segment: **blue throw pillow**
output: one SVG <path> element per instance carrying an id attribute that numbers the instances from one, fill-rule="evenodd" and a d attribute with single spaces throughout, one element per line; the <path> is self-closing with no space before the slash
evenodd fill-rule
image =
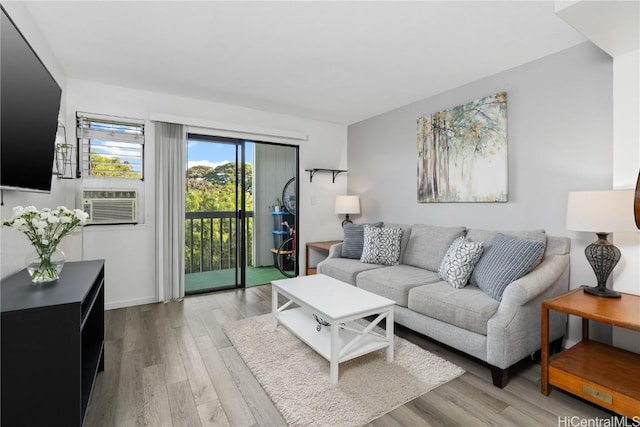
<path id="1" fill-rule="evenodd" d="M 362 254 L 364 241 L 364 225 L 370 225 L 376 227 L 382 227 L 383 223 L 382 221 L 370 224 L 360 224 L 346 223 L 343 228 L 344 236 L 341 254 L 342 258 L 360 259 Z"/>
<path id="2" fill-rule="evenodd" d="M 480 289 L 492 298 L 501 301 L 503 293 L 507 286 L 514 281 L 520 278 L 535 268 L 540 263 L 546 246 L 543 242 L 511 238 L 499 233 L 492 239 L 491 244 L 485 251 L 473 270 L 473 276 Z"/>

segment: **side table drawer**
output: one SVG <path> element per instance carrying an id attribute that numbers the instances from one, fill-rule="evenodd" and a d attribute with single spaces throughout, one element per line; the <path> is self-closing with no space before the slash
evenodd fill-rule
<path id="1" fill-rule="evenodd" d="M 550 361 L 548 373 L 549 384 L 555 386 L 603 407 L 628 417 L 640 417 L 640 389 L 637 385 L 637 376 L 640 372 L 640 355 L 592 341 L 582 341 L 573 347 L 562 352 Z"/>
<path id="2" fill-rule="evenodd" d="M 549 383 L 559 388 L 569 392 L 582 398 L 612 410 L 615 410 L 614 403 L 618 404 L 620 399 L 624 400 L 624 396 L 620 396 L 615 391 L 560 370 L 550 367 L 549 370 Z"/>

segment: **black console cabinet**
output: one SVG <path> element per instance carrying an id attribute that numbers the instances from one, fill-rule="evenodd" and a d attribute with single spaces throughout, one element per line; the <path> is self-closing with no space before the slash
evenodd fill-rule
<path id="1" fill-rule="evenodd" d="M 104 260 L 66 263 L 57 282 L 33 285 L 25 269 L 5 279 L 0 283 L 1 315 L 1 426 L 81 426 L 83 421 L 97 372 L 104 370 Z"/>

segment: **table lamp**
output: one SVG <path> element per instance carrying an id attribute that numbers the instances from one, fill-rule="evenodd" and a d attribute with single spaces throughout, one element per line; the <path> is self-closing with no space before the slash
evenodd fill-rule
<path id="1" fill-rule="evenodd" d="M 597 287 L 584 287 L 584 292 L 600 297 L 613 298 L 620 297 L 620 293 L 607 288 L 606 283 L 610 274 L 620 259 L 620 250 L 606 239 L 608 234 L 614 232 L 628 232 L 636 230 L 633 218 L 633 190 L 610 190 L 606 191 L 590 191 L 570 192 L 568 198 L 566 224 L 566 228 L 571 230 L 595 232 L 599 239 L 585 248 L 585 256 L 593 269 L 597 279 Z"/>
<path id="2" fill-rule="evenodd" d="M 342 223 L 343 228 L 346 223 L 353 223 L 349 218 L 349 214 L 360 214 L 360 201 L 359 196 L 345 195 L 336 196 L 335 205 L 335 213 L 339 215 L 343 214 L 347 215 Z"/>

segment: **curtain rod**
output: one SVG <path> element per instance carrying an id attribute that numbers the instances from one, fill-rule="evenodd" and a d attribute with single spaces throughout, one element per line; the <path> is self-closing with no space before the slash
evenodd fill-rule
<path id="1" fill-rule="evenodd" d="M 215 122 L 205 119 L 203 119 L 153 112 L 148 114 L 151 121 L 157 121 L 181 124 L 188 126 L 192 126 L 214 130 L 218 130 L 226 132 L 231 132 L 246 135 L 248 134 L 256 136 L 271 137 L 297 141 L 308 141 L 308 135 L 300 132 L 256 127 L 245 125 Z"/>

